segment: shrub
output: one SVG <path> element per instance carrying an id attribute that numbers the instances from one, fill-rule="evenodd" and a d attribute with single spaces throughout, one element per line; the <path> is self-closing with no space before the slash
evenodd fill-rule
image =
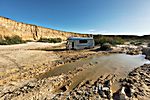
<path id="1" fill-rule="evenodd" d="M 6 41 L 2 39 L 0 39 L 0 45 L 7 45 Z"/>
<path id="2" fill-rule="evenodd" d="M 62 39 L 60 38 L 41 38 L 37 41 L 40 42 L 53 43 L 57 43 L 62 42 Z"/>
<path id="3" fill-rule="evenodd" d="M 12 36 L 11 37 L 9 36 L 4 36 L 4 38 L 0 38 L 0 45 L 4 45 L 17 44 L 24 43 L 26 42 L 22 40 L 22 38 L 16 35 Z"/>
<path id="4" fill-rule="evenodd" d="M 105 43 L 108 43 L 112 45 L 123 44 L 124 44 L 124 40 L 122 38 L 118 37 L 108 37 L 102 36 L 100 37 L 96 39 L 95 38 L 95 43 L 96 45 L 99 44 L 101 45 Z"/>
<path id="5" fill-rule="evenodd" d="M 133 41 L 131 41 L 130 44 L 135 45 L 135 42 Z"/>
<path id="6" fill-rule="evenodd" d="M 131 41 L 130 44 L 138 46 L 143 44 L 143 42 L 141 41 Z"/>
<path id="7" fill-rule="evenodd" d="M 100 50 L 111 50 L 111 44 L 107 43 L 105 43 L 101 45 Z"/>

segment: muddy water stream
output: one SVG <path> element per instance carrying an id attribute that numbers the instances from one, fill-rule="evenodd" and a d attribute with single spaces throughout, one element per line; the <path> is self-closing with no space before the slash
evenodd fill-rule
<path id="1" fill-rule="evenodd" d="M 71 86 L 68 88 L 72 89 L 76 87 L 77 85 L 83 81 L 88 80 L 94 80 L 103 75 L 116 75 L 118 79 L 121 78 L 125 77 L 128 73 L 130 71 L 135 68 L 140 66 L 146 63 L 150 63 L 150 61 L 146 60 L 144 55 L 132 55 L 134 56 L 123 54 L 111 54 L 109 55 L 99 56 L 95 56 L 88 58 L 79 60 L 79 61 L 74 62 L 63 65 L 48 72 L 43 75 L 42 78 L 48 77 L 55 76 L 59 75 L 63 73 L 69 73 L 67 72 L 72 71 L 80 67 L 81 69 L 81 67 L 85 68 L 86 66 L 86 69 L 80 72 L 79 73 L 79 74 L 73 77 Z M 114 91 L 117 90 L 118 85 L 117 83 L 112 87 L 114 87 Z"/>

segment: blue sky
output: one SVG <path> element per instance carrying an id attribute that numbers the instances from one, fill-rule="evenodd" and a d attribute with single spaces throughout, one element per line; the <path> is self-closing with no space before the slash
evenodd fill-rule
<path id="1" fill-rule="evenodd" d="M 150 34 L 150 0 L 0 0 L 0 16 L 8 17 L 17 21 L 33 24 L 46 27 L 60 30 L 76 32 L 85 33 L 90 33 L 111 34 L 116 34 L 116 35 L 120 34 L 127 35 L 125 34 L 137 35 Z"/>

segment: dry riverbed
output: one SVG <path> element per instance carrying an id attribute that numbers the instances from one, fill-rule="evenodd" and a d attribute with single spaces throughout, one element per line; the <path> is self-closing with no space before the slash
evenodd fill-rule
<path id="1" fill-rule="evenodd" d="M 143 65 L 146 61 L 143 56 L 137 57 L 139 56 L 129 57 L 128 59 L 132 61 L 128 64 L 124 65 L 128 58 L 128 56 L 120 54 L 116 55 L 108 55 L 111 53 L 118 53 L 130 51 L 124 47 L 115 47 L 112 51 L 108 52 L 102 51 L 97 51 L 96 49 L 92 49 L 75 51 L 72 50 L 67 52 L 64 48 L 64 44 L 33 43 L 23 44 L 10 46 L 0 46 L 0 99 L 5 100 L 11 100 L 9 99 L 16 100 L 48 100 L 52 99 L 57 100 L 70 99 L 68 100 L 77 99 L 89 99 L 93 100 L 98 98 L 111 99 L 121 98 L 119 92 L 120 94 L 121 87 L 124 82 L 124 78 L 128 77 L 128 73 L 136 67 Z M 110 65 L 119 60 L 123 60 L 117 66 L 117 63 L 113 66 Z M 145 98 L 149 97 L 149 92 L 146 92 Z M 129 96 L 124 93 L 124 97 L 129 98 L 133 96 Z M 138 93 L 134 95 L 134 98 L 139 98 Z M 134 52 L 137 51 L 133 49 L 130 49 Z M 142 69 L 142 73 L 146 73 L 144 71 Z M 133 62 L 138 62 L 139 63 L 131 63 Z M 114 58 L 118 59 L 110 60 Z M 125 68 L 128 66 L 131 68 Z M 149 88 L 149 85 L 146 86 Z M 137 59 L 136 61 L 133 59 Z M 142 76 L 138 76 L 139 78 Z M 125 70 L 129 69 L 131 70 Z"/>

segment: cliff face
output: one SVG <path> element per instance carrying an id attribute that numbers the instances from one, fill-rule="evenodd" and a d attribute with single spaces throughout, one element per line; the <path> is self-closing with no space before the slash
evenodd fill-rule
<path id="1" fill-rule="evenodd" d="M 0 16 L 0 34 L 2 37 L 5 36 L 17 35 L 21 37 L 23 38 L 21 39 L 28 40 L 36 40 L 40 38 L 40 37 L 47 38 L 60 38 L 64 40 L 68 39 L 66 38 L 71 36 L 84 37 L 88 35 L 84 34 L 80 34 L 76 33 L 68 32 L 61 31 L 48 28 L 46 28 L 39 26 L 35 25 L 27 24 L 21 22 L 17 22 L 13 20 L 3 17 Z"/>

